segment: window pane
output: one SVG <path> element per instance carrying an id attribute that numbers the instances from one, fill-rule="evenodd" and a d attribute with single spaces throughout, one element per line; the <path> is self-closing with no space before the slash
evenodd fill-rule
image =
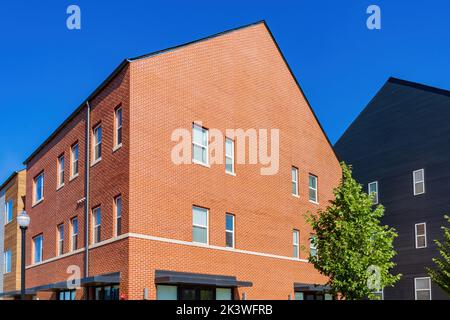
<path id="1" fill-rule="evenodd" d="M 325 299 L 326 300 L 333 300 L 333 298 L 332 294 L 326 294 L 324 295 Z"/>
<path id="2" fill-rule="evenodd" d="M 416 171 L 415 170 L 414 175 L 415 182 L 423 181 L 423 170 L 418 170 L 420 171 Z"/>
<path id="3" fill-rule="evenodd" d="M 309 198 L 310 200 L 315 202 L 317 201 L 316 196 L 316 190 L 310 189 L 309 190 Z"/>
<path id="4" fill-rule="evenodd" d="M 233 240 L 233 233 L 231 232 L 226 232 L 226 246 L 228 247 L 232 247 L 230 248 L 234 247 Z"/>
<path id="5" fill-rule="evenodd" d="M 309 178 L 309 184 L 310 188 L 316 189 L 317 187 L 317 178 L 314 176 L 310 175 Z"/>
<path id="6" fill-rule="evenodd" d="M 295 292 L 295 300 L 304 300 L 304 296 L 303 292 Z"/>
<path id="7" fill-rule="evenodd" d="M 156 298 L 158 300 L 177 300 L 177 286 L 158 285 L 157 287 Z"/>
<path id="8" fill-rule="evenodd" d="M 294 244 L 298 244 L 298 240 L 299 234 L 297 230 L 294 230 L 293 233 L 293 242 Z"/>
<path id="9" fill-rule="evenodd" d="M 193 145 L 193 156 L 194 160 L 196 160 L 203 163 L 206 163 L 206 150 L 203 148 L 199 146 L 195 145 Z"/>
<path id="10" fill-rule="evenodd" d="M 203 208 L 195 207 L 193 209 L 193 224 L 207 227 L 207 210 Z"/>
<path id="11" fill-rule="evenodd" d="M 415 193 L 417 194 L 424 193 L 424 184 L 422 183 L 416 183 L 415 186 Z"/>
<path id="12" fill-rule="evenodd" d="M 216 288 L 216 300 L 232 300 L 232 289 L 230 288 Z"/>
<path id="13" fill-rule="evenodd" d="M 214 293 L 213 289 L 209 289 L 210 288 L 206 289 L 200 289 L 200 300 L 213 300 L 214 298 Z"/>
<path id="14" fill-rule="evenodd" d="M 207 144 L 206 138 L 207 140 L 206 130 L 196 125 L 194 125 L 193 128 L 193 142 L 202 146 L 206 146 Z"/>
<path id="15" fill-rule="evenodd" d="M 296 168 L 293 168 L 291 169 L 292 181 L 297 181 L 297 170 Z"/>
<path id="16" fill-rule="evenodd" d="M 235 230 L 234 229 L 234 216 L 232 215 L 227 214 L 226 217 L 226 230 L 231 231 Z"/>
<path id="17" fill-rule="evenodd" d="M 429 290 L 425 290 L 423 291 L 417 291 L 416 296 L 417 294 L 417 300 L 431 300 L 430 290 L 429 292 Z"/>
<path id="18" fill-rule="evenodd" d="M 206 245 L 207 241 L 207 230 L 204 228 L 194 226 L 193 229 L 193 240 L 194 242 L 205 243 Z"/>
<path id="19" fill-rule="evenodd" d="M 416 290 L 426 289 L 430 289 L 430 280 L 428 279 L 416 279 Z"/>
<path id="20" fill-rule="evenodd" d="M 234 172 L 233 167 L 233 163 L 232 159 L 231 159 L 227 157 L 226 160 L 226 171 L 229 172 L 233 173 Z"/>
<path id="21" fill-rule="evenodd" d="M 293 256 L 294 258 L 298 258 L 298 245 L 294 245 L 293 248 Z"/>
<path id="22" fill-rule="evenodd" d="M 418 236 L 417 239 L 417 245 L 419 248 L 427 246 L 426 245 L 425 236 Z"/>
<path id="23" fill-rule="evenodd" d="M 233 155 L 234 148 L 233 145 L 233 140 L 227 138 L 226 141 L 226 155 L 232 157 Z"/>
<path id="24" fill-rule="evenodd" d="M 417 235 L 424 235 L 425 233 L 425 225 L 423 224 L 418 224 L 417 226 L 416 224 Z"/>

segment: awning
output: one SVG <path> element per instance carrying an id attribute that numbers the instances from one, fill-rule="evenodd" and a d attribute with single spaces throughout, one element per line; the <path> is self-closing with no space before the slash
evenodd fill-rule
<path id="1" fill-rule="evenodd" d="M 120 272 L 98 275 L 80 279 L 80 283 L 81 287 L 92 286 L 111 285 L 120 284 Z M 57 291 L 73 289 L 72 287 L 68 288 L 71 282 L 64 281 L 60 282 L 44 285 L 34 287 L 26 289 L 26 295 L 34 295 L 38 292 L 47 291 Z M 0 293 L 0 297 L 9 296 L 13 297 L 21 294 L 20 291 L 11 291 L 9 292 Z"/>
<path id="2" fill-rule="evenodd" d="M 328 285 L 312 284 L 298 283 L 294 283 L 294 291 L 298 291 L 315 292 L 323 292 L 323 293 L 327 292 L 331 290 L 331 287 Z"/>
<path id="3" fill-rule="evenodd" d="M 206 274 L 201 274 L 180 272 L 160 270 L 155 270 L 155 284 L 171 284 L 175 285 L 182 284 L 201 285 L 221 287 L 250 287 L 253 285 L 252 282 L 246 281 L 238 281 L 235 276 L 212 275 Z"/>

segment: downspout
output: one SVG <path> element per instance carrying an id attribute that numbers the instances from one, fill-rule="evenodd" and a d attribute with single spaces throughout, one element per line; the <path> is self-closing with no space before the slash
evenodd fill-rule
<path id="1" fill-rule="evenodd" d="M 90 222 L 89 224 L 90 200 L 89 196 L 90 166 L 90 116 L 91 108 L 88 101 L 86 103 L 86 120 L 85 153 L 85 228 L 84 241 L 85 245 L 84 266 L 84 278 L 87 278 L 89 275 L 89 230 Z M 85 300 L 89 299 L 89 288 L 86 287 L 85 292 Z"/>

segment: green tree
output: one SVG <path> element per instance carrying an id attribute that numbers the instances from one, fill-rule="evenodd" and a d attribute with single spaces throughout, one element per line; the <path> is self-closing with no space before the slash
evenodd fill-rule
<path id="1" fill-rule="evenodd" d="M 442 258 L 433 258 L 433 262 L 437 265 L 435 269 L 427 268 L 428 272 L 432 280 L 437 284 L 450 296 L 450 228 L 443 226 L 441 227 L 444 231 L 444 242 L 442 243 L 437 240 L 433 240 L 436 244 L 441 257 Z M 448 223 L 450 223 L 450 217 L 446 215 L 444 216 Z"/>
<path id="2" fill-rule="evenodd" d="M 337 294 L 344 299 L 351 300 L 368 298 L 373 299 L 380 298 L 373 293 L 385 287 L 391 286 L 400 279 L 401 275 L 393 275 L 389 272 L 395 265 L 392 260 L 396 253 L 393 248 L 393 240 L 397 235 L 393 229 L 387 226 L 382 226 L 380 220 L 384 214 L 384 207 L 381 205 L 373 206 L 373 197 L 362 191 L 362 186 L 352 178 L 351 167 L 342 162 L 341 164 L 343 175 L 339 186 L 334 189 L 335 198 L 324 211 L 319 210 L 317 214 L 307 214 L 307 220 L 314 230 L 317 241 L 317 255 L 309 257 L 309 261 L 324 275 L 328 277 L 332 293 Z"/>

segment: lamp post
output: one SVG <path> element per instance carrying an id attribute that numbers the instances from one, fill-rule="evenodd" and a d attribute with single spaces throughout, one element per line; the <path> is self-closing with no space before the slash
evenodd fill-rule
<path id="1" fill-rule="evenodd" d="M 25 252 L 26 252 L 25 248 L 26 240 L 25 242 L 26 236 L 26 231 L 30 223 L 30 218 L 25 211 L 22 211 L 17 217 L 17 221 L 19 226 L 21 230 L 21 300 L 25 300 Z"/>

